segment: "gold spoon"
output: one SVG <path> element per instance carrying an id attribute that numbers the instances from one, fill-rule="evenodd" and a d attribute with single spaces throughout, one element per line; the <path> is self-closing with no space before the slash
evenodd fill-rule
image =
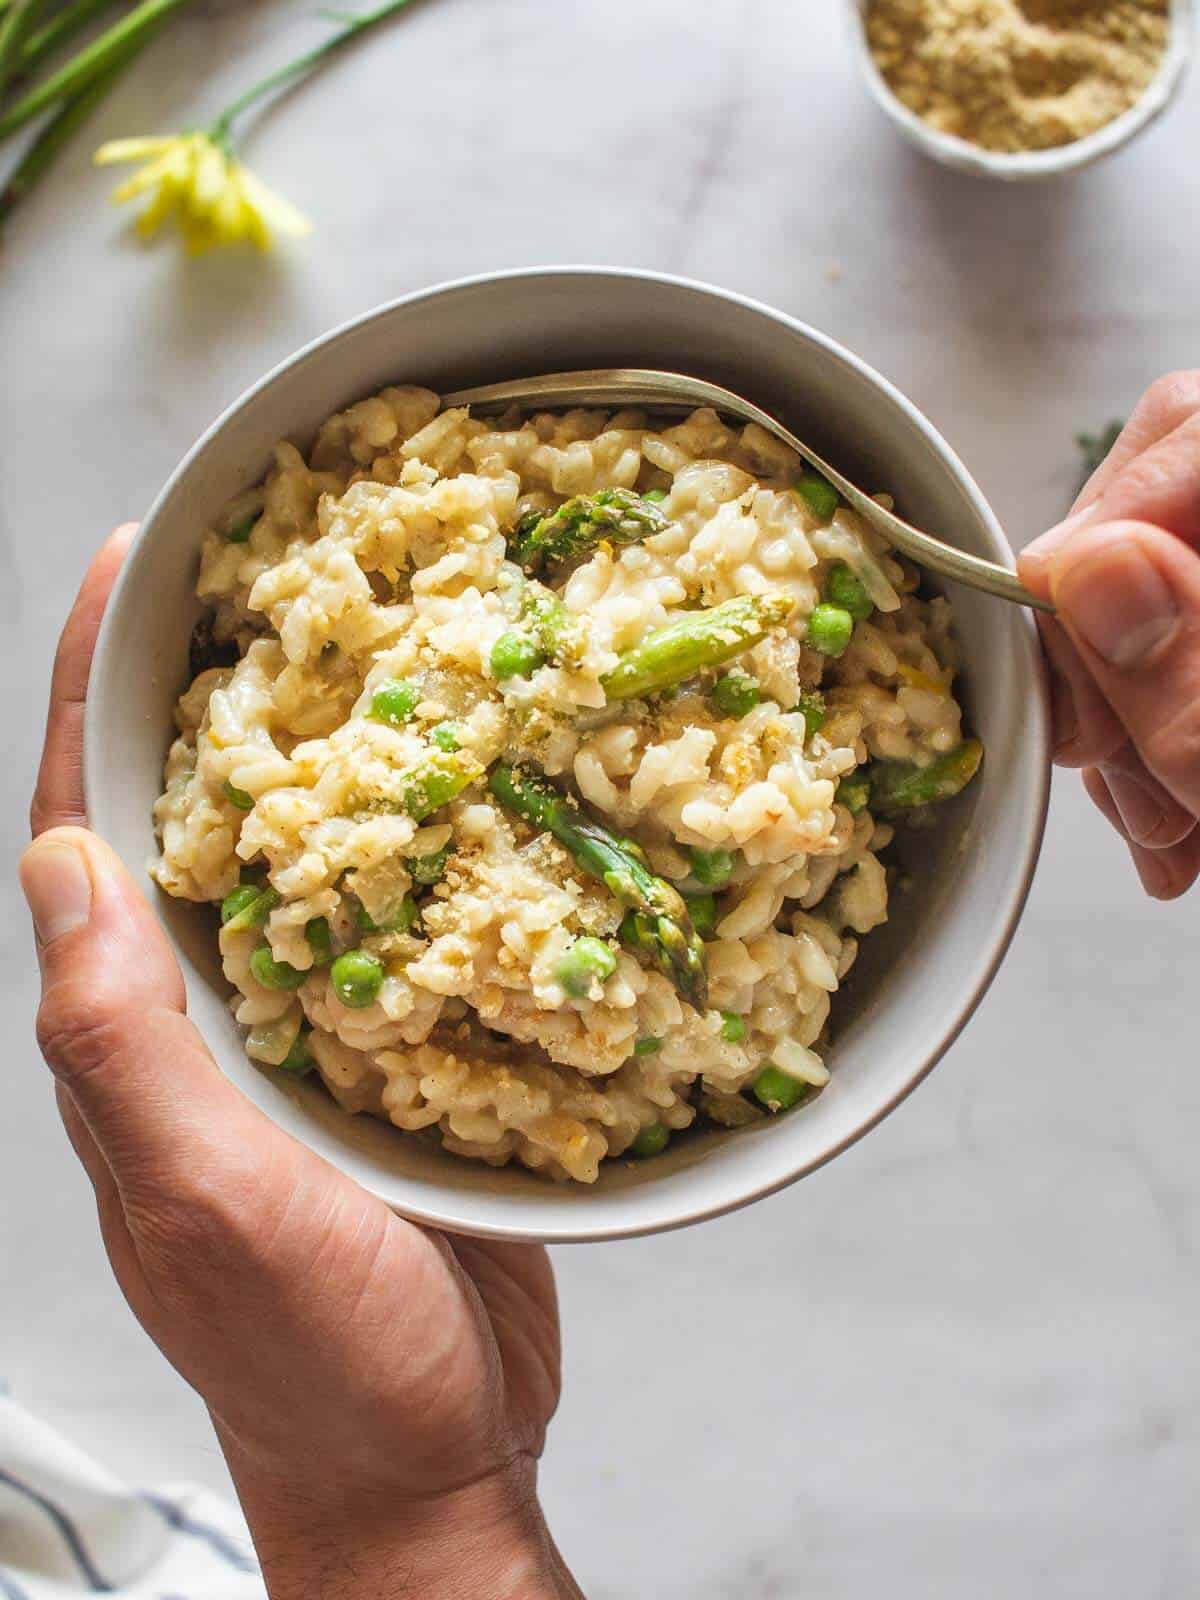
<path id="1" fill-rule="evenodd" d="M 593 405 L 691 409 L 699 404 L 757 424 L 781 440 L 833 484 L 845 501 L 894 547 L 925 568 L 984 593 L 1036 609 L 1053 612 L 1053 605 L 1031 594 L 1011 571 L 997 564 L 955 548 L 909 524 L 871 498 L 767 412 L 733 392 L 715 384 L 683 374 L 643 369 L 601 369 L 555 373 L 458 391 L 441 397 L 445 407 L 501 408 L 514 402 L 526 406 Z"/>

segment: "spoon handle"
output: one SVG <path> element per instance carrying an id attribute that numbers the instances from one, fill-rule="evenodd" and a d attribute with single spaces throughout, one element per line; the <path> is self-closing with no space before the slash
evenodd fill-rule
<path id="1" fill-rule="evenodd" d="M 872 499 L 766 411 L 726 388 L 688 375 L 645 369 L 603 369 L 566 372 L 515 380 L 458 391 L 442 396 L 444 406 L 498 407 L 516 402 L 536 402 L 539 406 L 607 404 L 692 409 L 698 402 L 759 425 L 788 445 L 833 484 L 848 504 L 900 551 L 925 568 L 968 587 L 1014 603 L 1053 613 L 1054 606 L 1030 593 L 1010 569 L 955 548 L 918 529 Z"/>

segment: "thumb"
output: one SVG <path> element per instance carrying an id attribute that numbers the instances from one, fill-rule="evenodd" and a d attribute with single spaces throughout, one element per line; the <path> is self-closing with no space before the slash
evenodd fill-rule
<path id="1" fill-rule="evenodd" d="M 1135 745 L 1146 768 L 1192 817 L 1200 816 L 1200 555 L 1178 538 L 1148 523 L 1118 520 L 1079 531 L 1056 555 L 1050 574 L 1051 590 L 1062 622 Z"/>
<path id="2" fill-rule="evenodd" d="M 34 924 L 43 982 L 37 1036 L 45 1059 L 78 1108 L 118 1184 L 168 1180 L 172 1171 L 195 1163 L 197 1140 L 208 1130 L 239 1124 L 253 1110 L 219 1071 L 187 1016 L 182 976 L 170 946 L 150 908 L 109 846 L 82 828 L 60 826 L 43 834 L 25 851 L 18 873 Z"/>

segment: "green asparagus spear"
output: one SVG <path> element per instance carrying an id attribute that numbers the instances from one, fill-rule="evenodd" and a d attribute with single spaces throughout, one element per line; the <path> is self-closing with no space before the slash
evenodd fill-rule
<path id="1" fill-rule="evenodd" d="M 906 811 L 952 798 L 964 789 L 979 769 L 983 756 L 983 748 L 979 740 L 969 739 L 923 768 L 904 761 L 877 761 L 867 769 L 870 776 L 870 803 L 872 810 L 884 815 Z"/>
<path id="2" fill-rule="evenodd" d="M 433 749 L 400 775 L 396 790 L 381 800 L 365 802 L 365 808 L 406 814 L 415 821 L 421 821 L 450 801 L 483 775 L 485 768 L 477 758 L 464 751 L 449 752 Z"/>
<path id="3" fill-rule="evenodd" d="M 539 829 L 550 833 L 566 849 L 585 873 L 601 881 L 630 913 L 620 927 L 622 941 L 648 958 L 675 986 L 683 998 L 701 1011 L 705 1009 L 707 992 L 704 945 L 691 923 L 683 897 L 667 882 L 650 871 L 634 851 L 583 812 L 541 775 L 503 762 L 494 767 L 489 779 L 489 790 L 501 804 Z"/>
<path id="4" fill-rule="evenodd" d="M 514 530 L 510 550 L 513 559 L 528 572 L 537 572 L 587 553 L 603 540 L 615 544 L 633 544 L 664 530 L 670 522 L 657 504 L 631 491 L 619 488 L 602 490 L 595 494 L 571 497 L 551 513 L 534 512 L 521 519 Z"/>
<path id="5" fill-rule="evenodd" d="M 621 655 L 615 667 L 601 679 L 609 702 L 644 696 L 672 687 L 705 669 L 725 663 L 761 641 L 773 628 L 783 623 L 794 609 L 793 599 L 778 592 L 760 596 L 738 596 L 710 609 L 688 613 L 652 633 Z"/>
<path id="6" fill-rule="evenodd" d="M 574 613 L 549 589 L 537 582 L 527 582 L 522 595 L 521 621 L 540 652 L 559 666 L 576 667 L 581 663 L 586 650 L 587 639 L 579 617 Z"/>

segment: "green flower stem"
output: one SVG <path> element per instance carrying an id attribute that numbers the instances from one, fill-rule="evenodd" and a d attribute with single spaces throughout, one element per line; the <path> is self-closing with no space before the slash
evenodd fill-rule
<path id="1" fill-rule="evenodd" d="M 0 225 L 4 222 L 19 203 L 25 199 L 47 173 L 72 137 L 109 91 L 116 80 L 141 52 L 148 40 L 147 36 L 137 40 L 101 74 L 93 79 L 72 98 L 68 99 L 40 132 L 0 191 Z"/>
<path id="2" fill-rule="evenodd" d="M 317 66 L 326 58 L 378 23 L 385 21 L 412 4 L 415 0 L 388 0 L 388 2 L 349 20 L 340 30 L 322 44 L 260 80 L 226 107 L 209 129 L 210 136 L 215 142 L 228 145 L 232 122 L 252 104 L 272 91 Z"/>
<path id="3" fill-rule="evenodd" d="M 11 80 L 20 67 L 22 52 L 28 36 L 36 23 L 40 12 L 45 6 L 46 0 L 16 0 L 0 18 L 0 97 L 4 94 Z"/>
<path id="4" fill-rule="evenodd" d="M 44 58 L 58 49 L 72 37 L 105 11 L 113 9 L 116 0 L 71 0 L 39 28 L 30 33 L 24 44 L 20 57 L 19 71 L 24 75 L 37 67 Z"/>
<path id="5" fill-rule="evenodd" d="M 152 28 L 186 4 L 190 0 L 143 0 L 139 5 L 16 103 L 0 119 L 0 139 L 6 138 L 58 102 L 76 94 L 120 59 L 125 49 L 141 39 Z"/>

